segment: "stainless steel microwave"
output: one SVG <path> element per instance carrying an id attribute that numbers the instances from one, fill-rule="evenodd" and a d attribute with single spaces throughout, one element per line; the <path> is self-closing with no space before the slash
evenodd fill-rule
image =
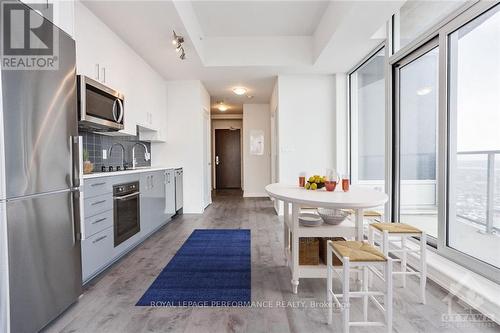
<path id="1" fill-rule="evenodd" d="M 77 78 L 78 86 L 78 99 L 79 127 L 95 131 L 107 132 L 120 130 L 124 128 L 124 98 L 123 94 L 104 85 L 99 82 L 80 74 Z"/>

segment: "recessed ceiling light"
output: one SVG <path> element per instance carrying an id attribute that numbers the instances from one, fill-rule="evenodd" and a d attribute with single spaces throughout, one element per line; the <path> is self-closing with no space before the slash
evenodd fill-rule
<path id="1" fill-rule="evenodd" d="M 237 95 L 243 95 L 247 93 L 247 89 L 243 87 L 236 87 L 231 90 Z"/>

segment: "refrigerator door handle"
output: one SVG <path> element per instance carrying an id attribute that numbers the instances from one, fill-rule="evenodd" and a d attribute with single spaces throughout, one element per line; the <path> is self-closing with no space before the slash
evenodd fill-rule
<path id="1" fill-rule="evenodd" d="M 82 207 L 83 201 L 83 197 L 78 189 L 72 190 L 72 205 L 73 219 L 72 223 L 73 233 L 73 244 L 83 239 L 83 234 L 82 225 L 81 221 L 83 221 L 83 212 Z"/>
<path id="2" fill-rule="evenodd" d="M 83 153 L 82 155 L 83 149 L 82 136 L 72 136 L 71 139 L 72 160 L 73 162 L 73 182 L 72 186 L 77 188 L 81 186 L 83 182 L 82 183 L 83 174 L 82 176 L 83 166 Z"/>

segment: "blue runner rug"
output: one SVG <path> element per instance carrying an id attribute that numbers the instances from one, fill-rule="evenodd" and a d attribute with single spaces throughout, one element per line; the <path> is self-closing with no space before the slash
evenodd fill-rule
<path id="1" fill-rule="evenodd" d="M 251 245 L 250 229 L 196 229 L 190 236 L 137 303 L 136 306 L 244 306 L 249 305 L 251 298 Z"/>

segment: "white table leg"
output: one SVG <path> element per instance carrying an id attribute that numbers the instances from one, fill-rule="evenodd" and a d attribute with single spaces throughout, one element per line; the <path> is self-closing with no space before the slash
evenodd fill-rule
<path id="1" fill-rule="evenodd" d="M 285 265 L 288 266 L 288 254 L 290 246 L 290 241 L 289 220 L 289 203 L 285 201 L 284 204 L 284 247 L 285 261 Z"/>
<path id="2" fill-rule="evenodd" d="M 291 279 L 293 293 L 295 294 L 298 292 L 299 278 L 299 239 L 298 228 L 299 224 L 298 220 L 300 209 L 300 205 L 296 203 L 292 203 L 292 219 L 291 223 L 292 233 L 292 281 Z"/>
<path id="3" fill-rule="evenodd" d="M 356 209 L 355 213 L 355 217 L 356 235 L 356 240 L 361 241 L 363 240 L 363 227 L 364 219 L 363 214 L 363 209 Z"/>

